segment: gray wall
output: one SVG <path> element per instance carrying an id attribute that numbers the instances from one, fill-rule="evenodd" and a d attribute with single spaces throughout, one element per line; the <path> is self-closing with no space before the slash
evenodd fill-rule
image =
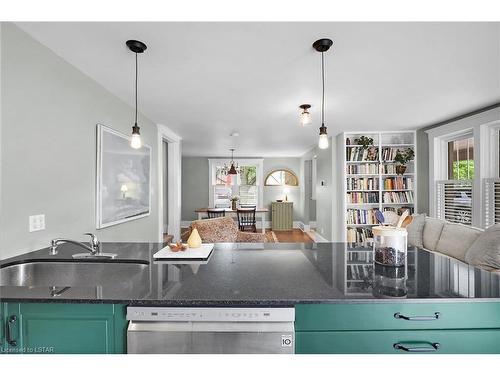
<path id="1" fill-rule="evenodd" d="M 335 193 L 337 190 L 336 183 L 333 178 L 333 169 L 335 157 L 333 150 L 338 148 L 333 141 L 330 137 L 330 148 L 323 150 L 319 149 L 317 146 L 302 156 L 301 160 L 311 160 L 316 156 L 317 173 L 316 186 L 316 231 L 323 237 L 328 240 L 333 240 L 335 235 L 334 230 L 334 217 L 333 213 L 337 203 L 337 198 Z M 323 180 L 324 185 L 320 184 Z"/>
<path id="2" fill-rule="evenodd" d="M 181 221 L 189 221 L 196 220 L 198 216 L 194 213 L 194 209 L 206 207 L 208 206 L 209 192 L 209 184 L 208 180 L 209 176 L 209 169 L 208 158 L 204 157 L 182 157 L 182 200 L 181 207 L 182 211 L 181 216 Z"/>
<path id="3" fill-rule="evenodd" d="M 1 107 L 1 158 L 2 165 L 0 226 L 2 234 L 0 258 L 6 258 L 17 254 L 47 246 L 52 238 L 63 236 L 83 241 L 83 232 L 96 232 L 102 241 L 154 241 L 158 239 L 157 157 L 156 124 L 142 116 L 138 117 L 143 141 L 152 147 L 152 211 L 149 217 L 96 231 L 95 224 L 96 136 L 96 124 L 101 123 L 127 134 L 131 132 L 134 110 L 87 76 L 43 46 L 11 23 L 3 23 L 1 35 Z M 29 233 L 28 215 L 46 214 L 46 230 Z"/>
<path id="4" fill-rule="evenodd" d="M 288 195 L 288 200 L 292 202 L 294 207 L 293 212 L 293 221 L 302 221 L 301 202 L 301 190 L 303 187 L 301 186 L 300 165 L 300 158 L 287 157 L 285 158 L 264 158 L 263 168 L 264 170 L 264 178 L 272 171 L 278 169 L 288 169 L 295 173 L 299 181 L 299 186 L 295 187 L 288 187 L 290 192 Z M 284 199 L 283 187 L 279 186 L 264 186 L 263 197 L 264 202 L 263 206 L 271 209 L 271 202 L 275 201 L 278 199 Z M 266 215 L 266 220 L 271 220 L 271 216 L 270 213 Z"/>
<path id="5" fill-rule="evenodd" d="M 209 179 L 209 169 L 208 158 L 204 157 L 182 157 L 182 221 L 194 221 L 197 217 L 194 212 L 195 209 L 208 206 L 209 194 L 208 177 Z M 275 169 L 284 168 L 292 170 L 298 177 L 300 182 L 299 168 L 300 164 L 300 158 L 264 158 L 263 164 L 264 178 L 271 171 Z M 283 198 L 283 188 L 279 187 L 272 187 L 264 186 L 263 197 L 263 207 L 269 207 L 272 201 Z M 290 187 L 289 200 L 294 202 L 294 220 L 302 220 L 300 209 L 301 203 L 300 184 L 299 187 Z M 270 220 L 269 214 L 265 220 Z"/>
<path id="6" fill-rule="evenodd" d="M 428 135 L 422 128 L 416 131 L 417 143 L 417 207 L 416 209 L 418 213 L 429 213 L 429 148 Z"/>

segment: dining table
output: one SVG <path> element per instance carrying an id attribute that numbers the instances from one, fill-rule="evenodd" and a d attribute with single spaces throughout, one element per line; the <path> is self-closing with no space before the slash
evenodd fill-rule
<path id="1" fill-rule="evenodd" d="M 256 221 L 259 220 L 261 224 L 261 229 L 262 233 L 265 233 L 265 219 L 266 215 L 269 211 L 269 209 L 264 207 L 260 207 L 262 208 L 256 208 Z M 206 217 L 208 213 L 208 208 L 201 208 L 194 210 L 198 217 L 198 221 Z M 237 210 L 226 208 L 225 211 L 226 216 L 236 217 L 237 215 Z"/>

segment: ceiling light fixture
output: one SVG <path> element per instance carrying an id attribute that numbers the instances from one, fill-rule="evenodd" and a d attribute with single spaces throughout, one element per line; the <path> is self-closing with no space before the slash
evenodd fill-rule
<path id="1" fill-rule="evenodd" d="M 135 40 L 128 40 L 126 43 L 127 47 L 133 52 L 135 53 L 135 122 L 132 128 L 131 145 L 132 148 L 137 149 L 141 148 L 142 144 L 140 134 L 140 128 L 137 123 L 137 119 L 138 107 L 137 103 L 138 91 L 137 89 L 138 85 L 138 59 L 137 57 L 138 53 L 143 53 L 148 47 L 142 42 Z"/>
<path id="2" fill-rule="evenodd" d="M 312 106 L 308 104 L 303 104 L 298 107 L 302 109 L 302 111 L 300 114 L 300 121 L 302 126 L 306 126 L 311 124 L 312 122 L 310 112 L 307 110 Z"/>
<path id="3" fill-rule="evenodd" d="M 233 159 L 235 149 L 233 148 L 230 149 L 231 153 L 231 160 L 230 165 L 224 164 L 223 168 L 222 169 L 222 173 L 226 175 L 237 175 L 240 171 L 240 169 L 238 165 L 234 162 L 234 157 Z"/>
<path id="4" fill-rule="evenodd" d="M 319 39 L 313 43 L 313 47 L 317 52 L 321 52 L 322 79 L 322 101 L 321 114 L 322 124 L 320 128 L 319 137 L 318 147 L 321 149 L 325 149 L 329 147 L 329 144 L 327 132 L 327 128 L 324 123 L 324 118 L 325 96 L 325 89 L 324 66 L 324 52 L 328 51 L 331 46 L 333 45 L 333 41 L 329 39 Z"/>

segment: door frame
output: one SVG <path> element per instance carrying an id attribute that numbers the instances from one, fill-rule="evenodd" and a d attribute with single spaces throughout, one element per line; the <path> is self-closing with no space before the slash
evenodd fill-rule
<path id="1" fill-rule="evenodd" d="M 164 204 L 163 199 L 164 185 L 163 166 L 165 161 L 163 159 L 163 141 L 168 143 L 167 153 L 168 197 L 168 233 L 174 235 L 174 241 L 180 240 L 181 222 L 181 144 L 182 138 L 165 126 L 157 123 L 158 135 L 157 161 L 158 171 L 158 200 L 159 204 L 158 221 L 158 238 L 159 242 L 163 242 L 164 222 L 163 208 Z"/>

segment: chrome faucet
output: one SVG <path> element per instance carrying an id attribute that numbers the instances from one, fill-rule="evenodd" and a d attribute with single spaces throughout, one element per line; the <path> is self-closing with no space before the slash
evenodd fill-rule
<path id="1" fill-rule="evenodd" d="M 74 254 L 72 258 L 87 258 L 94 257 L 115 258 L 117 254 L 106 253 L 102 253 L 101 248 L 101 244 L 96 235 L 89 233 L 83 233 L 90 236 L 90 246 L 78 241 L 73 240 L 69 239 L 59 238 L 53 239 L 51 242 L 50 255 L 57 255 L 57 248 L 60 244 L 65 243 L 70 243 L 86 249 L 90 253 L 84 253 Z"/>

